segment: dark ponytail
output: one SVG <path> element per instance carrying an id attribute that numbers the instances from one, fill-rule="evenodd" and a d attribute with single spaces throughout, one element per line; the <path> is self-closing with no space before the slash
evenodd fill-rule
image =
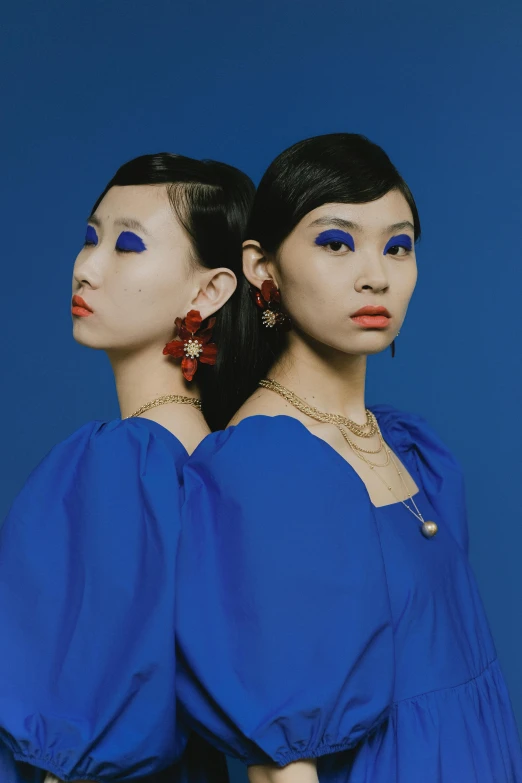
<path id="1" fill-rule="evenodd" d="M 160 153 L 138 157 L 121 166 L 94 205 L 93 214 L 111 186 L 119 186 L 164 184 L 166 188 L 175 214 L 191 238 L 196 262 L 207 268 L 229 267 L 236 275 L 240 282 L 242 278 L 242 242 L 255 189 L 249 177 L 239 170 L 226 164 L 209 160 L 197 160 L 170 153 Z M 201 394 L 203 413 L 211 429 L 223 428 L 232 415 L 229 385 L 233 385 L 237 359 L 229 347 L 233 341 L 238 315 L 238 299 L 234 296 L 216 314 L 217 321 L 213 333 L 213 338 L 219 347 L 216 366 L 199 365 L 197 379 Z"/>
<path id="2" fill-rule="evenodd" d="M 420 222 L 417 207 L 408 186 L 383 150 L 362 135 L 340 133 L 314 137 L 297 143 L 279 155 L 268 168 L 257 189 L 245 238 L 258 241 L 266 253 L 276 255 L 281 245 L 306 214 L 326 203 L 364 203 L 376 200 L 395 189 L 402 193 L 412 211 L 416 241 L 420 236 Z M 260 379 L 267 376 L 271 367 L 285 349 L 286 334 L 262 326 L 259 311 L 252 302 L 247 281 L 243 276 L 234 298 L 237 303 L 237 326 L 233 333 L 234 341 L 229 347 L 237 369 L 235 373 L 223 379 L 227 387 L 223 394 L 231 403 L 227 407 L 238 409 L 254 391 Z"/>

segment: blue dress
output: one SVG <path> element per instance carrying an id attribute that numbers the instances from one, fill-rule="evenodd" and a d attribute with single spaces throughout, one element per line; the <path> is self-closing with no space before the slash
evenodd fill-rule
<path id="1" fill-rule="evenodd" d="M 154 421 L 138 418 L 122 421 L 89 423 L 54 448 L 30 476 L 0 531 L 0 779 L 2 783 L 40 783 L 47 769 L 63 781 L 140 781 L 144 783 L 212 783 L 227 780 L 224 757 L 194 736 L 187 746 L 188 732 L 176 714 L 175 683 L 175 567 L 180 529 L 182 467 L 188 455 L 179 440 Z"/>
<path id="2" fill-rule="evenodd" d="M 522 780 L 522 754 L 511 705 L 467 554 L 468 541 L 462 472 L 449 452 L 422 419 L 381 405 L 375 409 L 384 437 L 412 474 L 420 490 L 416 502 L 426 519 L 436 520 L 440 532 L 430 541 L 420 533 L 420 523 L 401 503 L 375 508 L 358 473 L 331 447 L 308 431 L 298 420 L 287 416 L 247 418 L 235 427 L 207 437 L 185 465 L 185 517 L 178 561 L 178 694 L 189 723 L 218 748 L 251 764 L 286 763 L 316 757 L 320 783 L 511 783 Z"/>

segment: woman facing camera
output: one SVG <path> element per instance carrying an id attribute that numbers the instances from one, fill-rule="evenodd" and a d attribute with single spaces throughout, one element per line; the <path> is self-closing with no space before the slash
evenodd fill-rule
<path id="1" fill-rule="evenodd" d="M 218 748 L 245 761 L 252 783 L 511 783 L 522 780 L 522 756 L 511 705 L 470 564 L 463 479 L 457 461 L 422 418 L 381 404 L 368 410 L 365 400 L 366 357 L 394 346 L 418 278 L 414 244 L 421 234 L 418 212 L 410 190 L 383 150 L 360 135 L 336 134 L 304 140 L 282 153 L 269 167 L 258 188 L 245 241 L 241 320 L 236 331 L 241 370 L 229 383 L 239 409 L 227 430 L 209 435 L 185 464 L 186 498 L 178 568 L 179 695 L 192 725 Z"/>
<path id="2" fill-rule="evenodd" d="M 81 344 L 106 351 L 113 367 L 122 419 L 90 422 L 54 448 L 32 474 L 13 506 L 0 534 L 0 627 L 3 631 L 0 658 L 0 780 L 11 783 L 41 780 L 46 771 L 60 780 L 212 783 L 227 779 L 224 757 L 195 738 L 187 746 L 188 732 L 176 717 L 174 641 L 175 567 L 180 527 L 180 485 L 183 462 L 209 430 L 204 417 L 216 417 L 215 381 L 226 360 L 216 346 L 226 344 L 233 319 L 230 300 L 241 265 L 241 244 L 254 188 L 247 176 L 225 164 L 164 153 L 136 158 L 120 168 L 97 201 L 88 220 L 85 243 L 74 265 L 71 307 L 74 337 Z"/>

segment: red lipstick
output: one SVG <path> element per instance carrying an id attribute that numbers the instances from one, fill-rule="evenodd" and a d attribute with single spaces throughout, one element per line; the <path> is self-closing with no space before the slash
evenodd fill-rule
<path id="1" fill-rule="evenodd" d="M 72 298 L 72 307 L 71 311 L 73 316 L 85 317 L 90 316 L 94 312 L 81 297 L 75 294 Z"/>
<path id="2" fill-rule="evenodd" d="M 382 306 L 373 306 L 369 305 L 359 309 L 358 311 L 351 316 L 351 319 L 363 327 L 381 329 L 386 328 L 389 324 L 391 316 L 387 309 Z"/>

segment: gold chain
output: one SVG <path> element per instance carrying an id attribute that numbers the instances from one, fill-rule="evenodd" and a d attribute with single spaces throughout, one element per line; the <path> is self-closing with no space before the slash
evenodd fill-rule
<path id="1" fill-rule="evenodd" d="M 129 416 L 125 417 L 126 419 L 139 416 L 143 413 L 155 407 L 171 403 L 174 403 L 191 405 L 201 411 L 201 400 L 199 399 L 187 396 L 175 394 L 164 395 L 153 400 L 145 404 Z"/>
<path id="2" fill-rule="evenodd" d="M 426 524 L 423 516 L 415 502 L 415 501 L 403 477 L 403 473 L 399 468 L 398 464 L 389 447 L 385 443 L 385 448 L 395 468 L 403 486 L 408 496 L 409 501 L 411 502 L 415 510 L 409 507 L 405 500 L 398 498 L 392 488 L 379 473 L 375 474 L 388 489 L 399 503 L 400 502 L 424 525 Z M 374 468 L 370 465 L 371 469 Z"/>
<path id="3" fill-rule="evenodd" d="M 377 432 L 380 444 L 378 450 L 370 452 L 361 448 L 350 438 L 341 425 L 335 425 L 339 430 L 350 447 L 358 457 L 371 467 L 379 467 L 383 468 L 389 466 L 390 458 L 385 446 L 384 440 L 380 431 Z M 368 458 L 364 457 L 363 454 L 371 453 L 378 454 L 384 450 L 385 452 L 386 460 L 384 464 L 380 465 L 380 464 L 371 462 Z"/>
<path id="4" fill-rule="evenodd" d="M 407 486 L 402 473 L 393 455 L 389 449 L 390 453 L 390 456 L 400 478 L 404 488 L 408 494 L 409 499 L 413 505 L 416 511 L 414 511 L 402 501 L 403 503 L 413 515 L 417 517 L 424 525 L 426 523 L 422 514 L 418 508 L 412 495 Z"/>
<path id="5" fill-rule="evenodd" d="M 354 434 L 363 438 L 370 438 L 378 432 L 378 426 L 377 421 L 373 413 L 367 409 L 366 412 L 366 423 L 361 425 L 348 418 L 338 414 L 333 414 L 325 413 L 307 403 L 291 391 L 272 379 L 262 379 L 258 385 L 268 389 L 278 394 L 303 413 L 319 421 L 343 426 L 347 428 Z"/>
<path id="6" fill-rule="evenodd" d="M 360 450 L 343 431 L 339 426 L 341 433 L 356 455 L 368 465 L 372 471 L 376 467 L 385 467 L 391 462 L 395 468 L 409 499 L 413 504 L 415 511 L 412 510 L 403 499 L 398 498 L 391 485 L 388 485 L 384 478 L 377 472 L 375 474 L 393 495 L 397 501 L 402 503 L 410 512 L 416 516 L 418 520 L 424 523 L 425 521 L 415 502 L 411 493 L 403 477 L 403 473 L 399 468 L 398 464 L 390 449 L 384 441 L 380 432 L 379 433 L 381 442 L 387 455 L 387 460 L 385 465 L 379 465 L 372 463 L 361 454 L 359 452 Z"/>
<path id="7" fill-rule="evenodd" d="M 436 523 L 430 521 L 426 522 L 415 501 L 404 479 L 403 474 L 391 450 L 385 442 L 375 416 L 367 409 L 367 424 L 362 426 L 374 425 L 380 444 L 379 448 L 375 451 L 363 449 L 350 438 L 343 425 L 348 422 L 357 428 L 361 426 L 344 417 L 334 414 L 327 414 L 311 406 L 285 387 L 271 379 L 260 380 L 259 385 L 280 395 L 302 413 L 320 422 L 331 423 L 336 426 L 349 446 L 357 457 L 365 462 L 391 493 L 396 500 L 404 505 L 421 523 L 421 529 L 424 536 L 430 538 L 434 536 L 438 529 Z M 403 486 L 413 507 L 412 509 L 405 500 L 398 498 L 393 489 L 375 468 L 383 468 L 389 466 L 390 460 L 395 468 Z M 364 454 L 379 454 L 384 448 L 386 455 L 386 462 L 381 465 L 370 461 Z M 360 437 L 371 437 L 366 433 Z M 353 433 L 355 431 L 349 427 Z"/>

